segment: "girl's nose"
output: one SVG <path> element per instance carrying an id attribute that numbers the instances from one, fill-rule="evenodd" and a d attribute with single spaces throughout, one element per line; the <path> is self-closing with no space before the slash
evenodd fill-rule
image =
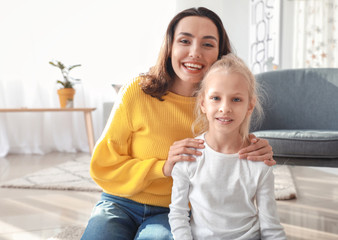
<path id="1" fill-rule="evenodd" d="M 224 113 L 228 113 L 232 111 L 231 108 L 231 106 L 229 104 L 225 103 L 221 105 L 219 109 L 219 112 Z"/>

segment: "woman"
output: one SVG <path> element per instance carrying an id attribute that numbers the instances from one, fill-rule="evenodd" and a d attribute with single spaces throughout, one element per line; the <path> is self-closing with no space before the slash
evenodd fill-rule
<path id="1" fill-rule="evenodd" d="M 94 208 L 89 222 L 82 239 L 172 239 L 168 219 L 172 182 L 170 175 L 173 167 L 177 161 L 194 161 L 194 155 L 200 155 L 200 152 L 192 149 L 204 148 L 203 141 L 192 138 L 191 125 L 194 120 L 193 110 L 195 103 L 194 91 L 205 73 L 212 64 L 223 55 L 230 53 L 231 49 L 229 40 L 220 18 L 213 12 L 205 8 L 188 9 L 177 14 L 169 24 L 161 51 L 156 65 L 145 75 L 139 77 L 123 87 L 119 94 L 119 100 L 114 104 L 114 108 L 110 117 L 110 125 L 106 127 L 94 150 L 90 171 L 92 177 L 97 184 L 103 188 L 101 199 Z M 254 144 L 241 150 L 241 157 L 253 160 L 265 161 L 269 165 L 274 165 L 271 148 L 266 140 L 256 139 L 252 136 L 251 140 Z"/>

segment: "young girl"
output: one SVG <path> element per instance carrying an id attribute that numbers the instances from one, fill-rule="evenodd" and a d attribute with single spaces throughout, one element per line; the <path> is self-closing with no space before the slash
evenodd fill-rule
<path id="1" fill-rule="evenodd" d="M 174 181 L 172 191 L 172 201 L 170 208 L 169 220 L 174 239 L 182 240 L 195 239 L 287 239 L 278 218 L 274 196 L 274 179 L 272 168 L 261 162 L 246 161 L 239 158 L 238 150 L 249 145 L 249 127 L 251 115 L 255 107 L 260 116 L 261 108 L 256 93 L 256 85 L 254 77 L 243 61 L 231 53 L 216 62 L 205 76 L 197 93 L 197 101 L 196 106 L 197 118 L 193 125 L 193 130 L 200 129 L 199 133 L 205 132 L 196 138 L 205 140 L 205 147 L 202 151 L 202 155 L 193 162 L 177 162 L 173 169 L 172 176 Z"/>

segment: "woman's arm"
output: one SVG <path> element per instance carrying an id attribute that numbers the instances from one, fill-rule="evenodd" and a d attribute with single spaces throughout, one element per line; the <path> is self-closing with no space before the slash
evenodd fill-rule
<path id="1" fill-rule="evenodd" d="M 176 142 L 171 146 L 168 154 L 168 158 L 165 163 L 163 167 L 163 174 L 166 176 L 171 176 L 171 172 L 176 162 L 185 161 L 195 161 L 194 155 L 197 156 L 202 153 L 195 149 L 200 149 L 204 148 L 204 141 L 200 139 L 187 138 Z M 264 161 L 265 165 L 272 166 L 276 164 L 276 162 L 273 158 L 272 148 L 269 144 L 267 140 L 263 139 L 257 138 L 252 134 L 250 134 L 251 145 L 245 148 L 241 149 L 239 153 L 241 159 L 246 159 L 254 161 Z"/>
<path id="2" fill-rule="evenodd" d="M 270 146 L 268 141 L 264 139 L 256 138 L 254 134 L 250 134 L 250 139 L 251 145 L 240 150 L 239 153 L 241 159 L 245 159 L 255 161 L 264 161 L 265 165 L 272 166 L 276 164 L 276 162 L 273 158 L 273 154 L 272 147 Z"/>
<path id="3" fill-rule="evenodd" d="M 189 181 L 188 172 L 186 168 L 186 164 L 182 162 L 176 164 L 172 171 L 173 183 L 171 199 L 169 218 L 170 227 L 173 234 L 175 240 L 180 240 L 182 239 L 187 240 L 191 240 L 193 239 L 191 231 L 189 211 L 190 211 L 189 204 Z"/>
<path id="4" fill-rule="evenodd" d="M 166 176 L 171 176 L 172 170 L 174 166 L 177 162 L 184 161 L 194 161 L 195 159 L 194 155 L 197 156 L 201 155 L 201 152 L 195 149 L 200 149 L 204 148 L 204 140 L 200 139 L 187 138 L 179 141 L 174 142 L 172 146 L 171 146 L 168 154 L 168 158 L 165 163 L 163 167 L 163 174 Z"/>
<path id="5" fill-rule="evenodd" d="M 131 139 L 133 132 L 129 125 L 123 107 L 119 107 L 115 112 L 109 127 L 97 144 L 94 150 L 91 162 L 90 173 L 94 181 L 106 191 L 111 194 L 115 194 L 121 196 L 130 196 L 140 192 L 152 183 L 155 179 L 164 178 L 162 170 L 165 159 L 152 158 L 144 159 L 133 157 L 130 151 L 131 147 Z"/>
<path id="6" fill-rule="evenodd" d="M 166 154 L 170 145 L 156 143 L 152 134 L 140 140 L 139 136 L 148 131 L 148 119 L 144 119 L 144 111 L 143 106 L 148 104 L 145 99 L 145 94 L 139 88 L 137 82 L 132 82 L 128 87 L 119 93 L 118 98 L 114 105 L 113 109 L 108 121 L 109 123 L 104 130 L 102 135 L 98 141 L 93 153 L 90 169 L 90 173 L 95 182 L 104 189 L 105 192 L 122 196 L 131 196 L 143 191 L 151 185 L 155 181 L 160 180 L 162 184 L 171 185 L 168 180 L 163 174 L 162 169 L 167 157 Z M 170 195 L 170 188 L 164 187 L 162 188 L 156 188 L 156 194 L 163 195 Z M 158 157 L 163 155 L 163 158 Z"/>

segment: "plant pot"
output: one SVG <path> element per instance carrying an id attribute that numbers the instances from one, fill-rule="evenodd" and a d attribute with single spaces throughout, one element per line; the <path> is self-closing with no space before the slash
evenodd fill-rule
<path id="1" fill-rule="evenodd" d="M 63 89 L 58 89 L 57 92 L 59 96 L 59 99 L 61 108 L 72 108 L 73 106 L 73 102 L 75 91 L 75 89 L 71 88 L 61 88 Z"/>

